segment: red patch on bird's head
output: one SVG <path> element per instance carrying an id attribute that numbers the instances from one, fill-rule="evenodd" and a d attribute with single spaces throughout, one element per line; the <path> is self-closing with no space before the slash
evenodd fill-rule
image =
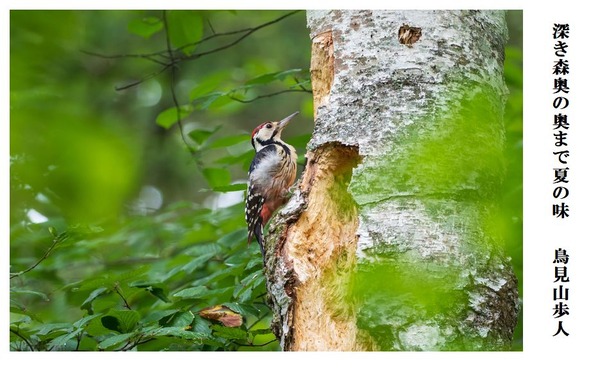
<path id="1" fill-rule="evenodd" d="M 259 130 L 266 124 L 270 122 L 264 122 L 259 125 L 252 131 L 251 138 L 255 138 L 254 137 Z"/>

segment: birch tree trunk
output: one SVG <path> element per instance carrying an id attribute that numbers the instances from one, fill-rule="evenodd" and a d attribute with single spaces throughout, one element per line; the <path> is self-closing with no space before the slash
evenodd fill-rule
<path id="1" fill-rule="evenodd" d="M 498 212 L 494 199 L 505 173 L 502 158 L 503 139 L 503 111 L 506 92 L 503 77 L 504 44 L 507 33 L 503 11 L 308 11 L 308 22 L 313 43 L 311 70 L 315 107 L 315 130 L 309 145 L 306 169 L 289 203 L 279 212 L 269 228 L 265 269 L 270 300 L 274 311 L 273 328 L 284 350 L 490 350 L 509 349 L 518 311 L 517 282 L 494 229 L 494 218 Z"/>

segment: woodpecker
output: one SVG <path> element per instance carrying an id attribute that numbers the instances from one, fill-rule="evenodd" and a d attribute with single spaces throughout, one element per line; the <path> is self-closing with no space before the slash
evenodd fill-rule
<path id="1" fill-rule="evenodd" d="M 295 181 L 297 168 L 296 163 L 297 157 L 296 150 L 290 145 L 281 140 L 281 134 L 292 118 L 300 112 L 296 112 L 278 122 L 270 121 L 262 123 L 253 130 L 251 136 L 251 143 L 256 153 L 249 168 L 248 177 L 249 175 L 245 211 L 245 217 L 248 227 L 248 245 L 252 241 L 252 237 L 255 236 L 264 258 L 263 229 L 273 213 L 285 202 L 290 188 Z"/>

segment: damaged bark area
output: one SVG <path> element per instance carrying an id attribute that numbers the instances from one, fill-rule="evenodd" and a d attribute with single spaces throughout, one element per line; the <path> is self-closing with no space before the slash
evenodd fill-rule
<path id="1" fill-rule="evenodd" d="M 323 105 L 327 105 L 330 92 L 334 77 L 334 52 L 332 31 L 328 30 L 321 33 L 313 38 L 311 54 L 311 66 L 310 66 L 313 96 L 314 107 L 317 108 Z M 317 115 L 317 111 L 315 108 L 314 113 L 315 119 Z"/>
<path id="2" fill-rule="evenodd" d="M 275 313 L 272 326 L 284 350 L 355 350 L 357 329 L 353 311 L 348 294 L 350 280 L 355 267 L 358 223 L 357 207 L 347 189 L 354 168 L 360 161 L 358 148 L 330 142 L 307 154 L 307 165 L 298 188 L 290 201 L 277 215 L 271 225 L 267 241 L 267 254 L 265 268 L 270 300 Z"/>

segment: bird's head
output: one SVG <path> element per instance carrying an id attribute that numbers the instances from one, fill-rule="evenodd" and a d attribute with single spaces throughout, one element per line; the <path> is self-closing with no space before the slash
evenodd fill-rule
<path id="1" fill-rule="evenodd" d="M 269 144 L 277 142 L 281 142 L 281 134 L 292 118 L 300 112 L 296 112 L 279 121 L 270 121 L 262 123 L 253 130 L 251 137 L 252 146 L 257 151 Z"/>

